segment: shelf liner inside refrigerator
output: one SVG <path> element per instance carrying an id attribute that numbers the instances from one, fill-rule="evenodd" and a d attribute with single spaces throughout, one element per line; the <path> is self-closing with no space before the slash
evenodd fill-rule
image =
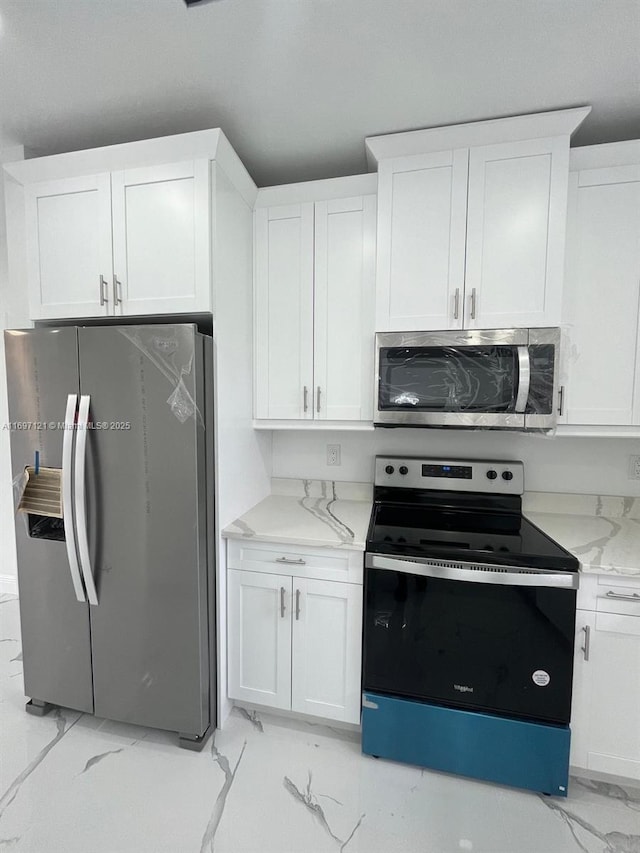
<path id="1" fill-rule="evenodd" d="M 56 518 L 63 518 L 62 498 L 62 469 L 40 467 L 37 474 L 34 466 L 27 466 L 21 479 L 21 492 L 17 508 L 19 512 Z"/>

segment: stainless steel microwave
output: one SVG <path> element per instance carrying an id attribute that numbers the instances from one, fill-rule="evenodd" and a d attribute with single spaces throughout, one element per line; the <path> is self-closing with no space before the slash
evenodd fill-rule
<path id="1" fill-rule="evenodd" d="M 550 430 L 555 426 L 558 414 L 560 329 L 555 328 L 376 333 L 375 425 L 387 427 L 440 427 Z"/>

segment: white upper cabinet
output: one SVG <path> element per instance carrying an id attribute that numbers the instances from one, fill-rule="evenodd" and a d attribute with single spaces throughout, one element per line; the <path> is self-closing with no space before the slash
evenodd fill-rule
<path id="1" fill-rule="evenodd" d="M 372 417 L 373 337 L 376 195 L 347 195 L 349 190 L 376 186 L 372 175 L 260 190 L 255 215 L 255 418 L 261 420 L 321 423 L 370 421 Z M 289 198 L 296 203 L 276 204 Z"/>
<path id="2" fill-rule="evenodd" d="M 313 275 L 314 207 L 313 203 L 258 208 L 255 212 L 255 264 L 256 352 L 256 416 L 277 419 L 300 419 L 313 418 Z"/>
<path id="3" fill-rule="evenodd" d="M 204 160 L 141 168 L 33 184 L 26 187 L 26 206 L 31 315 L 33 319 L 48 318 L 107 316 L 207 311 L 211 309 L 209 246 L 210 242 L 209 189 L 209 161 Z"/>
<path id="4" fill-rule="evenodd" d="M 33 318 L 81 317 L 111 314 L 113 264 L 112 259 L 110 178 L 109 173 L 41 182 L 28 186 L 25 195 L 28 277 Z"/>
<path id="5" fill-rule="evenodd" d="M 380 162 L 379 170 L 378 198 L 379 210 L 377 278 L 376 283 L 378 328 L 401 331 L 461 328 L 463 307 L 468 150 L 462 149 Z"/>
<path id="6" fill-rule="evenodd" d="M 15 259 L 12 277 L 20 283 L 26 265 L 30 298 L 29 315 L 32 320 L 43 319 L 212 312 L 212 294 L 220 277 L 230 275 L 226 258 L 233 250 L 233 232 L 226 231 L 237 198 L 251 210 L 258 190 L 219 128 L 4 164 L 3 169 L 12 181 L 24 187 L 25 213 L 24 228 L 16 223 L 10 256 Z M 216 240 L 225 241 L 216 253 Z"/>
<path id="7" fill-rule="evenodd" d="M 470 149 L 469 160 L 465 291 L 467 301 L 465 319 L 465 328 L 501 328 L 558 325 L 561 315 L 568 167 L 568 139 L 553 138 L 505 143 Z"/>
<path id="8" fill-rule="evenodd" d="M 209 306 L 210 273 L 209 268 L 209 163 L 205 160 L 192 162 L 134 169 L 112 173 L 111 177 L 113 224 L 113 264 L 115 276 L 114 297 L 117 301 L 115 313 L 129 314 L 195 312 Z"/>
<path id="9" fill-rule="evenodd" d="M 577 425 L 631 426 L 640 424 L 640 375 L 638 341 L 640 329 L 640 142 L 576 149 L 576 164 L 581 167 L 571 173 L 563 315 L 565 330 L 565 423 Z M 635 163 L 614 163 L 622 159 L 635 159 Z M 608 160 L 614 165 L 597 165 Z"/>
<path id="10" fill-rule="evenodd" d="M 520 327 L 558 325 L 561 317 L 563 267 L 570 135 L 590 111 L 586 108 L 384 136 L 366 140 L 371 162 L 378 165 L 379 183 L 376 331 Z"/>
<path id="11" fill-rule="evenodd" d="M 371 195 L 315 203 L 314 352 L 315 418 L 321 420 L 366 420 L 372 418 L 372 397 L 376 198 Z"/>

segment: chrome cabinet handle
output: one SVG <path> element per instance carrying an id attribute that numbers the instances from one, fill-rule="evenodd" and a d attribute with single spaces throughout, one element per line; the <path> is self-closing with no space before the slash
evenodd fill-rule
<path id="1" fill-rule="evenodd" d="M 460 288 L 456 288 L 455 292 L 454 301 L 454 319 L 459 319 L 459 312 L 460 292 Z"/>
<path id="2" fill-rule="evenodd" d="M 558 406 L 557 413 L 560 417 L 563 413 L 564 405 L 564 385 L 560 385 L 558 392 Z"/>
<path id="3" fill-rule="evenodd" d="M 299 620 L 300 614 L 300 591 L 298 588 L 296 591 L 296 595 L 295 616 L 296 620 Z"/>
<path id="4" fill-rule="evenodd" d="M 321 410 L 321 390 L 320 386 L 317 386 L 317 404 L 316 409 L 319 414 Z"/>
<path id="5" fill-rule="evenodd" d="M 470 319 L 476 319 L 476 288 L 472 288 L 470 299 Z"/>
<path id="6" fill-rule="evenodd" d="M 617 593 L 613 591 L 606 591 L 606 597 L 614 599 L 624 600 L 631 601 L 640 602 L 640 594 L 636 593 L 629 594 Z"/>
<path id="7" fill-rule="evenodd" d="M 116 306 L 123 303 L 122 294 L 122 284 L 114 273 L 113 280 L 113 291 L 114 305 Z"/>
<path id="8" fill-rule="evenodd" d="M 80 565 L 89 603 L 94 606 L 98 605 L 97 591 L 91 565 L 88 537 L 86 511 L 86 483 L 85 474 L 86 452 L 90 403 L 90 396 L 82 395 L 79 402 L 76 443 L 76 449 L 74 479 L 74 491 L 75 513 L 77 543 Z"/>
<path id="9" fill-rule="evenodd" d="M 282 619 L 285 615 L 285 595 L 286 591 L 284 587 L 280 587 L 280 613 Z"/>
<path id="10" fill-rule="evenodd" d="M 99 276 L 100 296 L 100 307 L 104 306 L 108 304 L 108 297 L 106 296 L 107 286 L 107 282 L 102 274 Z"/>
<path id="11" fill-rule="evenodd" d="M 308 389 L 306 385 L 305 385 L 303 389 L 303 409 L 305 413 L 308 411 Z"/>
<path id="12" fill-rule="evenodd" d="M 284 557 L 276 558 L 275 562 L 287 564 L 302 565 L 306 565 L 306 563 L 303 559 L 299 558 L 296 559 Z"/>
<path id="13" fill-rule="evenodd" d="M 583 657 L 585 661 L 589 661 L 590 651 L 590 627 L 591 626 L 587 625 L 582 628 L 584 632 L 585 636 L 584 645 L 580 647 L 583 652 Z"/>
<path id="14" fill-rule="evenodd" d="M 63 490 L 62 495 L 65 542 L 72 582 L 77 600 L 81 602 L 86 602 L 85 594 L 81 578 L 77 552 L 76 534 L 73 513 L 73 488 L 72 471 L 73 445 L 77 405 L 77 397 L 74 393 L 67 397 L 65 417 L 65 427 L 63 435 L 62 464 L 62 482 Z"/>

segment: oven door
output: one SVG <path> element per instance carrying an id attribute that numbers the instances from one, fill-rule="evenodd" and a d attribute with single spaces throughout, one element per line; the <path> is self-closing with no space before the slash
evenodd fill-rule
<path id="1" fill-rule="evenodd" d="M 507 716 L 565 724 L 570 720 L 577 577 L 572 573 L 536 573 L 493 567 L 456 568 L 448 565 L 366 554 L 363 671 L 363 690 Z"/>

